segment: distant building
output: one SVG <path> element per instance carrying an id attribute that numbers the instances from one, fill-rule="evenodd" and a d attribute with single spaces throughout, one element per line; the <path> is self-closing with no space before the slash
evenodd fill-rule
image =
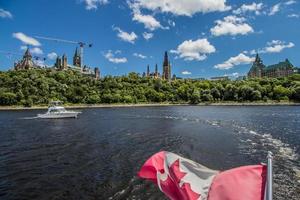
<path id="1" fill-rule="evenodd" d="M 101 78 L 100 71 L 98 67 L 97 67 L 95 68 L 94 69 L 95 79 L 98 80 Z"/>
<path id="2" fill-rule="evenodd" d="M 154 72 L 150 72 L 150 67 L 151 66 L 147 65 L 147 69 L 146 73 L 143 73 L 143 77 L 148 77 L 156 79 L 160 78 L 160 73 L 158 72 L 158 68 L 156 63 L 155 70 Z"/>
<path id="3" fill-rule="evenodd" d="M 62 57 L 59 56 L 57 57 L 53 68 L 58 71 L 71 70 L 79 72 L 85 75 L 92 76 L 99 80 L 100 76 L 100 72 L 99 68 L 94 68 L 94 70 L 90 67 L 86 65 L 82 66 L 82 60 L 81 55 L 77 48 L 76 47 L 75 53 L 73 57 L 73 65 L 68 65 L 68 60 L 66 54 L 65 55 L 64 53 Z M 17 70 L 26 70 L 36 68 L 41 68 L 41 67 L 34 63 L 32 58 L 33 58 L 28 48 L 25 52 L 23 57 L 22 60 L 14 64 L 14 69 Z"/>
<path id="4" fill-rule="evenodd" d="M 158 73 L 158 67 L 156 63 L 155 68 L 154 77 L 158 78 L 160 75 L 159 71 Z"/>
<path id="5" fill-rule="evenodd" d="M 67 70 L 71 70 L 79 72 L 85 75 L 92 76 L 93 76 L 97 79 L 101 78 L 100 77 L 100 72 L 99 68 L 94 68 L 94 70 L 92 70 L 92 68 L 86 65 L 82 66 L 82 60 L 80 52 L 79 53 L 78 48 L 76 48 L 73 58 L 73 65 L 69 65 L 68 62 L 67 56 L 64 54 L 61 59 L 59 56 L 58 56 L 54 65 L 54 67 L 55 69 L 60 71 Z"/>
<path id="6" fill-rule="evenodd" d="M 228 76 L 220 76 L 218 77 L 211 77 L 210 80 L 215 81 L 229 80 L 230 80 Z"/>
<path id="7" fill-rule="evenodd" d="M 177 80 L 177 76 L 174 74 L 173 73 L 172 80 Z"/>
<path id="8" fill-rule="evenodd" d="M 22 60 L 14 64 L 14 69 L 17 70 L 26 70 L 34 68 L 39 68 L 39 66 L 34 63 L 32 59 L 32 56 L 29 50 L 29 49 L 28 47 L 24 54 Z"/>
<path id="9" fill-rule="evenodd" d="M 78 49 L 79 48 L 76 48 L 73 58 L 73 65 L 78 67 L 82 67 L 82 60 L 81 55 Z"/>
<path id="10" fill-rule="evenodd" d="M 163 66 L 163 71 L 162 78 L 166 80 L 171 80 L 171 66 L 168 58 L 168 54 L 166 50 L 164 57 Z"/>
<path id="11" fill-rule="evenodd" d="M 158 71 L 158 67 L 156 63 L 155 67 L 155 71 L 153 72 L 150 71 L 150 67 L 148 64 L 147 67 L 146 74 L 144 71 L 143 76 L 144 77 L 148 77 L 156 79 L 161 78 L 165 80 L 176 80 L 176 75 L 171 76 L 171 66 L 168 58 L 168 54 L 166 50 L 164 57 L 163 66 L 163 71 L 162 76 Z"/>
<path id="12" fill-rule="evenodd" d="M 150 67 L 151 66 L 147 65 L 147 71 L 146 76 L 149 77 L 150 75 Z"/>
<path id="13" fill-rule="evenodd" d="M 288 59 L 282 62 L 280 62 L 277 64 L 272 65 L 268 66 L 265 66 L 262 61 L 258 54 L 257 54 L 254 62 L 249 72 L 248 73 L 248 77 L 253 78 L 265 78 L 265 77 L 269 78 L 273 78 L 286 77 L 294 73 L 295 69 L 295 67 L 290 63 Z"/>
<path id="14" fill-rule="evenodd" d="M 56 69 L 61 71 L 69 69 L 68 68 L 67 57 L 65 54 L 61 57 L 63 58 L 60 58 L 59 55 L 56 59 L 55 65 L 54 65 Z"/>

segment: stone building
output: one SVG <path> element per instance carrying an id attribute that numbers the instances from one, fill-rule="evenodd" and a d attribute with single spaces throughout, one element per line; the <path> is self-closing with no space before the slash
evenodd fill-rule
<path id="1" fill-rule="evenodd" d="M 79 67 L 83 66 L 82 65 L 82 60 L 81 55 L 78 49 L 79 48 L 76 48 L 73 58 L 73 65 Z"/>
<path id="2" fill-rule="evenodd" d="M 98 80 L 102 77 L 101 76 L 100 71 L 98 67 L 94 68 L 95 79 Z"/>
<path id="3" fill-rule="evenodd" d="M 156 63 L 155 67 L 155 71 L 154 72 L 150 72 L 150 67 L 151 66 L 147 65 L 147 69 L 146 73 L 143 74 L 144 77 L 148 77 L 156 79 L 160 78 L 160 73 L 158 71 L 158 67 Z"/>
<path id="4" fill-rule="evenodd" d="M 55 69 L 60 71 L 67 70 L 71 70 L 76 71 L 88 76 L 92 76 L 96 78 L 94 79 L 100 79 L 100 72 L 99 68 L 95 68 L 93 69 L 90 67 L 86 65 L 82 66 L 82 61 L 80 51 L 79 53 L 78 48 L 76 48 L 73 58 L 73 65 L 69 65 L 68 62 L 68 60 L 66 54 L 62 54 L 64 55 L 61 57 L 58 56 L 54 65 L 54 67 Z"/>
<path id="5" fill-rule="evenodd" d="M 55 65 L 54 65 L 56 69 L 61 71 L 69 69 L 68 68 L 67 57 L 65 54 L 61 57 L 63 58 L 60 58 L 59 55 L 56 59 Z"/>
<path id="6" fill-rule="evenodd" d="M 156 79 L 161 78 L 165 80 L 176 80 L 176 76 L 175 73 L 172 77 L 171 72 L 171 66 L 169 60 L 167 50 L 164 55 L 163 66 L 163 71 L 162 76 L 158 71 L 158 67 L 156 63 L 155 67 L 155 71 L 154 72 L 150 72 L 150 67 L 151 66 L 147 65 L 147 71 L 143 73 L 143 77 L 149 77 L 154 78 Z"/>
<path id="7" fill-rule="evenodd" d="M 26 70 L 34 68 L 39 68 L 39 66 L 34 63 L 32 59 L 32 56 L 29 50 L 29 49 L 28 47 L 24 54 L 22 60 L 21 60 L 18 62 L 14 64 L 14 69 L 17 70 Z"/>
<path id="8" fill-rule="evenodd" d="M 162 78 L 166 80 L 171 80 L 171 66 L 168 58 L 168 54 L 166 50 L 164 57 L 163 66 L 163 71 Z"/>
<path id="9" fill-rule="evenodd" d="M 258 54 L 257 54 L 254 62 L 249 72 L 248 73 L 248 77 L 251 78 L 273 78 L 286 77 L 293 74 L 295 70 L 295 67 L 290 63 L 288 59 L 282 62 L 280 62 L 277 64 L 272 65 L 268 66 L 265 66 L 262 61 Z"/>

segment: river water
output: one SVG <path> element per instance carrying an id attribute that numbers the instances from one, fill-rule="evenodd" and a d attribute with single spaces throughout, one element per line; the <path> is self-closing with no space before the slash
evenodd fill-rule
<path id="1" fill-rule="evenodd" d="M 224 170 L 243 165 L 256 164 L 266 161 L 267 150 L 274 152 L 274 199 L 282 200 L 287 199 L 300 200 L 300 107 L 294 106 L 172 106 L 169 107 L 142 107 L 83 109 L 78 119 L 49 120 L 43 119 L 28 119 L 39 113 L 46 112 L 41 110 L 21 111 L 0 111 L 0 199 L 37 199 L 41 200 L 64 199 L 165 199 L 164 195 L 151 183 L 137 178 L 136 174 L 146 159 L 153 154 L 161 150 L 171 151 L 196 161 L 213 169 Z"/>

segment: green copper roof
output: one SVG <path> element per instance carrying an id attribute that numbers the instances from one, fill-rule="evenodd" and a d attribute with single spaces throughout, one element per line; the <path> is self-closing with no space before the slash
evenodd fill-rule
<path id="1" fill-rule="evenodd" d="M 293 69 L 294 67 L 289 61 L 288 59 L 284 60 L 286 61 L 280 62 L 277 64 L 271 65 L 269 66 L 265 69 L 263 69 L 267 71 L 269 70 L 273 70 L 278 68 L 279 69 Z"/>

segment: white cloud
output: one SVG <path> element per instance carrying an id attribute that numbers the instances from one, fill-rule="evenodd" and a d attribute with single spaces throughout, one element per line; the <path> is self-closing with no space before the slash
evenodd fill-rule
<path id="1" fill-rule="evenodd" d="M 144 39 L 149 40 L 149 39 L 153 38 L 154 34 L 152 33 L 144 32 L 143 35 Z"/>
<path id="2" fill-rule="evenodd" d="M 30 48 L 30 52 L 33 54 L 40 55 L 44 54 L 43 53 L 42 49 L 38 48 L 40 47 L 35 47 L 31 49 Z"/>
<path id="3" fill-rule="evenodd" d="M 52 60 L 56 59 L 58 55 L 54 52 L 50 52 L 52 53 L 47 54 L 48 59 Z"/>
<path id="4" fill-rule="evenodd" d="M 143 59 L 146 59 L 148 57 L 144 55 L 139 53 L 133 53 L 133 56 Z"/>
<path id="5" fill-rule="evenodd" d="M 17 33 L 13 33 L 13 37 L 20 40 L 21 41 L 25 44 L 35 46 L 41 46 L 40 42 L 34 38 L 28 36 L 23 33 L 19 32 Z"/>
<path id="6" fill-rule="evenodd" d="M 152 15 L 146 15 L 142 14 L 140 9 L 137 5 L 130 2 L 128 2 L 129 7 L 131 8 L 133 12 L 133 16 L 132 20 L 144 24 L 144 27 L 149 30 L 153 31 L 159 28 L 166 29 L 168 28 L 163 27 L 159 21 L 155 19 Z"/>
<path id="7" fill-rule="evenodd" d="M 291 5 L 297 3 L 295 0 L 290 0 L 284 3 L 286 5 Z"/>
<path id="8" fill-rule="evenodd" d="M 281 10 L 280 9 L 281 4 L 279 3 L 277 4 L 276 4 L 273 6 L 272 7 L 270 10 L 269 14 L 267 15 L 271 16 L 274 15 Z"/>
<path id="9" fill-rule="evenodd" d="M 293 18 L 299 18 L 300 16 L 299 14 L 290 14 L 286 17 Z"/>
<path id="10" fill-rule="evenodd" d="M 185 41 L 182 43 L 177 47 L 177 50 L 171 50 L 171 53 L 174 53 L 179 55 L 179 57 L 189 61 L 196 60 L 198 61 L 205 60 L 208 54 L 214 53 L 216 50 L 214 46 L 210 44 L 208 40 L 206 38 L 204 39 L 199 39 L 194 41 L 190 40 Z"/>
<path id="11" fill-rule="evenodd" d="M 129 33 L 122 30 L 118 27 L 113 27 L 113 31 L 114 30 L 118 32 L 117 36 L 122 40 L 133 44 L 135 43 L 135 40 L 139 37 L 133 32 Z"/>
<path id="12" fill-rule="evenodd" d="M 234 57 L 229 58 L 228 60 L 220 64 L 215 65 L 214 68 L 222 70 L 227 70 L 233 68 L 235 66 L 244 64 L 248 64 L 254 61 L 255 58 L 253 57 L 249 57 L 242 53 L 240 53 L 240 54 Z"/>
<path id="13" fill-rule="evenodd" d="M 8 11 L 0 8 L 0 17 L 3 18 L 11 18 L 9 19 L 13 18 L 13 15 Z"/>
<path id="14" fill-rule="evenodd" d="M 43 60 L 37 59 L 39 60 L 34 60 L 34 63 L 39 66 L 43 68 L 47 67 L 44 60 Z"/>
<path id="15" fill-rule="evenodd" d="M 272 41 L 267 43 L 267 46 L 261 49 L 256 50 L 252 50 L 251 49 L 250 54 L 263 53 L 278 53 L 287 48 L 291 48 L 295 46 L 295 44 L 291 42 L 287 43 L 283 41 L 277 40 L 272 40 Z"/>
<path id="16" fill-rule="evenodd" d="M 29 50 L 32 54 L 41 55 L 43 54 L 42 48 L 41 50 L 39 47 L 33 47 L 35 48 L 30 48 Z M 26 46 L 22 46 L 21 45 L 20 50 L 24 51 L 28 49 L 28 47 Z"/>
<path id="17" fill-rule="evenodd" d="M 244 4 L 239 8 L 238 9 L 233 11 L 234 14 L 242 14 L 248 12 L 253 12 L 257 15 L 259 15 L 260 14 L 263 7 L 263 3 L 257 3 L 253 2 L 252 4 Z"/>
<path id="18" fill-rule="evenodd" d="M 86 5 L 86 9 L 88 10 L 97 9 L 98 7 L 98 5 L 104 5 L 109 3 L 109 1 L 107 0 L 84 0 L 84 1 Z"/>
<path id="19" fill-rule="evenodd" d="M 239 73 L 237 72 L 235 72 L 231 74 L 231 76 L 236 77 L 240 76 L 239 75 Z"/>
<path id="20" fill-rule="evenodd" d="M 121 63 L 125 63 L 127 62 L 127 58 L 123 57 L 118 57 L 120 58 L 115 57 L 115 54 L 118 54 L 122 52 L 118 51 L 114 51 L 116 52 L 114 54 L 110 49 L 105 55 L 104 53 L 104 57 L 110 62 L 117 64 Z"/>
<path id="21" fill-rule="evenodd" d="M 277 40 L 272 40 L 272 41 L 267 43 L 267 46 L 262 49 L 256 51 L 254 50 L 251 51 L 251 53 L 278 53 L 287 48 L 291 48 L 295 46 L 295 44 L 291 42 L 287 43 L 283 41 Z"/>
<path id="22" fill-rule="evenodd" d="M 131 0 L 131 4 L 138 8 L 142 8 L 147 9 L 153 11 L 158 11 L 162 12 L 171 13 L 175 15 L 191 16 L 195 14 L 196 13 L 205 13 L 217 11 L 226 11 L 230 9 L 231 7 L 226 5 L 226 0 L 185 0 L 187 1 L 179 0 Z"/>
<path id="23" fill-rule="evenodd" d="M 216 22 L 216 26 L 210 29 L 211 33 L 215 36 L 228 35 L 236 35 L 240 34 L 242 35 L 246 35 L 249 33 L 251 33 L 255 31 L 253 29 L 249 24 L 245 23 L 246 19 L 242 17 L 239 17 L 231 15 L 229 16 L 223 18 L 225 19 L 214 21 Z"/>
<path id="24" fill-rule="evenodd" d="M 141 9 L 138 4 L 128 1 L 127 2 L 129 6 L 132 10 L 133 12 L 133 16 L 132 20 L 144 24 L 144 27 L 149 30 L 152 31 L 153 31 L 160 28 L 163 29 L 169 29 L 169 27 L 166 27 L 162 26 L 160 22 L 152 15 L 148 15 L 142 14 Z"/>
<path id="25" fill-rule="evenodd" d="M 181 74 L 184 75 L 190 75 L 193 74 L 189 71 L 182 71 Z"/>
<path id="26" fill-rule="evenodd" d="M 160 22 L 155 19 L 152 15 L 144 15 L 139 12 L 135 12 L 133 18 L 133 20 L 144 24 L 145 28 L 151 30 L 151 31 L 155 30 L 159 28 L 164 28 L 160 23 Z"/>

